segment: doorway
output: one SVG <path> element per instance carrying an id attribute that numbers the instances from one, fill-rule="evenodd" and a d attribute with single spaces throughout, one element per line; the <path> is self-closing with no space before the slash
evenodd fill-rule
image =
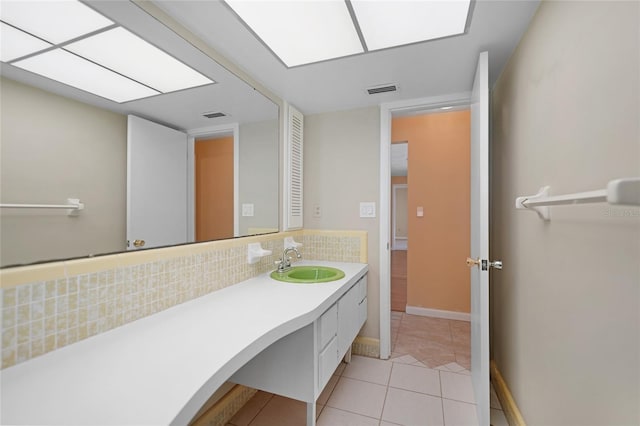
<path id="1" fill-rule="evenodd" d="M 194 180 L 195 186 L 195 242 L 233 238 L 234 234 L 234 142 L 233 135 L 208 138 L 199 138 L 195 140 L 195 176 Z"/>
<path id="2" fill-rule="evenodd" d="M 408 239 L 408 214 L 407 210 L 408 196 L 408 141 L 400 141 L 392 142 L 391 149 L 391 210 L 392 214 L 391 237 L 391 310 L 397 312 L 405 312 L 407 301 L 407 261 Z"/>
<path id="3" fill-rule="evenodd" d="M 239 153 L 239 125 L 234 123 L 224 125 L 188 130 L 187 162 L 187 230 L 189 242 L 204 241 L 214 239 L 235 237 L 239 235 L 239 178 L 240 174 Z M 202 219 L 202 202 L 220 203 L 221 198 L 208 197 L 206 193 L 200 195 L 200 201 L 198 201 L 198 186 L 206 191 L 206 186 L 197 183 L 198 176 L 197 161 L 201 162 L 200 171 L 206 170 L 213 171 L 217 167 L 216 162 L 222 161 L 227 173 L 218 177 L 215 172 L 208 179 L 213 179 L 215 184 L 223 186 L 228 190 L 232 190 L 232 199 L 228 194 L 224 195 L 225 207 L 228 211 L 223 231 L 226 237 L 211 237 L 211 232 L 205 228 L 205 224 L 197 225 L 198 218 Z M 208 152 L 215 140 L 222 141 L 224 146 L 220 151 L 227 152 Z M 228 214 L 232 215 L 231 230 L 229 230 Z M 199 161 L 196 157 L 196 149 L 201 150 Z M 229 164 L 229 153 L 230 151 L 232 164 Z M 201 211 L 197 212 L 199 203 Z M 219 154 L 222 158 L 215 158 Z M 209 145 L 205 150 L 205 145 Z"/>
<path id="4" fill-rule="evenodd" d="M 380 357 L 387 360 L 391 355 L 391 338 L 392 316 L 390 305 L 390 221 L 390 146 L 392 137 L 392 117 L 401 114 L 408 115 L 426 110 L 451 109 L 458 107 L 470 109 L 470 131 L 468 140 L 470 151 L 469 174 L 471 178 L 469 190 L 470 197 L 469 212 L 472 219 L 473 231 L 467 240 L 469 253 L 466 264 L 470 267 L 477 266 L 468 273 L 473 280 L 472 291 L 469 299 L 472 314 L 467 314 L 471 332 L 471 350 L 473 354 L 473 366 L 471 370 L 471 382 L 467 383 L 474 393 L 479 424 L 489 424 L 489 376 L 488 299 L 489 277 L 487 266 L 489 249 L 488 245 L 489 165 L 489 109 L 488 52 L 482 52 L 479 57 L 472 91 L 448 95 L 382 104 L 380 110 L 380 237 L 383 242 L 380 246 Z M 444 174 L 441 183 L 446 184 L 451 175 Z M 424 210 L 424 216 L 429 215 L 429 210 Z M 410 216 L 413 214 L 410 200 Z M 410 289 L 407 298 L 412 298 Z M 433 260 L 423 259 L 425 263 Z M 450 265 L 441 265 L 444 269 Z"/>
<path id="5" fill-rule="evenodd" d="M 419 114 L 429 110 L 434 111 L 444 108 L 467 108 L 470 103 L 470 92 L 464 92 L 455 94 L 403 101 L 394 102 L 381 105 L 381 118 L 380 185 L 380 235 L 382 240 L 391 242 L 392 210 L 391 197 L 392 193 L 391 178 L 391 141 L 403 139 L 392 138 L 392 120 L 393 116 Z M 392 324 L 391 317 L 391 257 L 393 253 L 390 242 L 386 244 L 381 244 L 379 253 L 380 261 L 380 355 L 382 359 L 388 359 L 391 355 L 391 328 Z M 416 213 L 409 208 L 409 217 Z M 407 237 L 411 239 L 410 232 Z"/>

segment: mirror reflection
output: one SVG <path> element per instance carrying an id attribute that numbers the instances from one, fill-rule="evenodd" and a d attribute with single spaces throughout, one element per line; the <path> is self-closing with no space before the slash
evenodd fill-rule
<path id="1" fill-rule="evenodd" d="M 42 76 L 35 70 L 18 66 L 24 55 L 1 63 L 0 92 L 2 107 L 0 114 L 0 203 L 5 204 L 67 205 L 69 199 L 78 199 L 84 208 L 76 212 L 65 208 L 0 208 L 0 266 L 20 264 L 264 233 L 278 231 L 279 110 L 275 104 L 131 2 L 99 2 L 90 4 L 91 9 L 112 22 L 105 30 L 124 29 L 153 44 L 212 83 L 120 103 Z M 53 41 L 47 49 L 67 52 L 65 43 Z M 12 49 L 3 33 L 2 52 Z M 73 55 L 87 54 L 79 50 Z"/>

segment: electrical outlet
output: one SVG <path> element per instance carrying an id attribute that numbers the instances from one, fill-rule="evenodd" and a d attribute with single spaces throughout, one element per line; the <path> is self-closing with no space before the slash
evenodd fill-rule
<path id="1" fill-rule="evenodd" d="M 376 216 L 376 211 L 375 202 L 361 202 L 360 205 L 360 217 L 363 218 L 375 218 Z"/>
<path id="2" fill-rule="evenodd" d="M 250 217 L 254 216 L 254 204 L 242 204 L 242 216 L 245 217 Z"/>
<path id="3" fill-rule="evenodd" d="M 321 206 L 318 204 L 314 204 L 313 207 L 313 217 L 316 218 L 320 218 L 322 215 Z"/>

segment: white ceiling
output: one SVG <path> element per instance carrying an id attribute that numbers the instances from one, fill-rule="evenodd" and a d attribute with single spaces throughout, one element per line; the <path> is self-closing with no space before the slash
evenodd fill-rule
<path id="1" fill-rule="evenodd" d="M 383 102 L 470 91 L 479 53 L 488 49 L 490 66 L 490 84 L 493 85 L 527 27 L 539 4 L 539 0 L 476 0 L 468 33 L 463 35 L 287 69 L 240 21 L 227 5 L 219 1 L 179 1 L 153 0 L 156 4 L 225 56 L 281 97 L 296 106 L 305 114 L 310 114 L 376 105 Z M 365 88 L 393 82 L 399 86 L 399 92 L 374 95 L 367 95 Z"/>
<path id="2" fill-rule="evenodd" d="M 491 85 L 495 81 L 527 27 L 539 4 L 539 0 L 476 0 L 468 34 L 287 69 L 240 21 L 227 5 L 218 0 L 159 0 L 155 3 L 214 48 L 252 76 L 273 92 L 308 114 L 342 110 L 377 105 L 382 102 L 470 91 L 478 53 L 489 50 Z M 277 106 L 203 53 L 164 26 L 130 1 L 84 0 L 90 6 L 214 80 L 216 84 L 119 104 L 2 63 L 0 70 L 2 75 L 43 89 L 124 114 L 133 113 L 182 130 L 211 126 L 233 122 L 248 122 L 272 119 L 277 116 Z M 399 86 L 399 92 L 368 95 L 365 88 L 393 82 Z M 232 116 L 220 119 L 205 119 L 201 113 L 221 111 Z"/>
<path id="3" fill-rule="evenodd" d="M 118 103 L 40 76 L 5 63 L 1 64 L 0 72 L 3 76 L 67 97 L 102 108 L 124 114 L 134 114 L 169 126 L 181 130 L 189 130 L 231 123 L 255 122 L 276 119 L 279 107 L 206 55 L 188 43 L 133 3 L 129 1 L 115 1 L 103 0 L 85 2 L 99 12 L 157 46 L 216 82 L 217 83 L 123 103 Z M 202 113 L 219 112 L 228 113 L 228 117 L 211 119 L 203 117 Z"/>

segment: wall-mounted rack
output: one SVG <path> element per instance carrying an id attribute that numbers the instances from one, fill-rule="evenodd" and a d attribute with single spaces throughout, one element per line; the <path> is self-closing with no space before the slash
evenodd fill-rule
<path id="1" fill-rule="evenodd" d="M 516 209 L 522 209 L 535 211 L 541 219 L 548 221 L 550 218 L 550 210 L 549 206 L 583 204 L 605 202 L 615 205 L 621 205 L 640 206 L 640 177 L 635 178 L 626 178 L 613 180 L 608 183 L 606 189 L 562 195 L 554 196 L 549 196 L 550 186 L 544 186 L 536 195 L 516 197 L 515 204 Z"/>
<path id="2" fill-rule="evenodd" d="M 67 204 L 0 204 L 0 208 L 25 209 L 64 209 L 68 210 L 68 216 L 77 216 L 84 208 L 84 204 L 80 202 L 80 200 L 76 198 L 67 198 Z"/>

